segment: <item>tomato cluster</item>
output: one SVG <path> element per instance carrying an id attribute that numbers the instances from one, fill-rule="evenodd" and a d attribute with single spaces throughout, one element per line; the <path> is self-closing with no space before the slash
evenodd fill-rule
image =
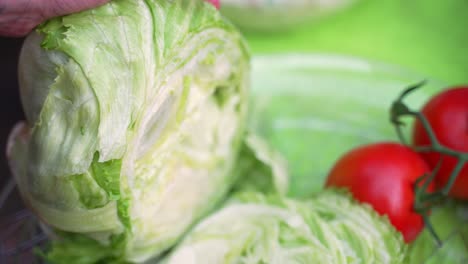
<path id="1" fill-rule="evenodd" d="M 334 187 L 347 188 L 357 200 L 370 204 L 380 215 L 386 215 L 394 227 L 402 233 L 406 243 L 414 240 L 424 227 L 423 216 L 416 210 L 415 205 L 418 193 L 416 188 L 421 188 L 420 179 L 428 179 L 430 174 L 434 174 L 434 180 L 424 185 L 426 194 L 445 188 L 458 162 L 457 157 L 436 151 L 432 147 L 435 143 L 453 152 L 468 153 L 468 86 L 465 87 L 451 87 L 434 96 L 425 104 L 420 113 L 425 120 L 416 118 L 412 130 L 412 147 L 396 142 L 379 142 L 358 147 L 344 154 L 334 165 L 330 171 L 325 184 L 328 187 Z M 464 164 L 456 175 L 456 179 L 449 192 L 449 196 L 460 199 L 468 199 L 468 165 Z M 429 126 L 429 130 L 424 126 L 423 121 Z M 426 151 L 415 151 L 427 147 Z"/>
<path id="2" fill-rule="evenodd" d="M 422 113 L 426 118 L 431 126 L 437 139 L 440 144 L 456 151 L 468 153 L 468 87 L 455 87 L 439 94 L 432 98 L 422 109 Z M 457 159 L 451 156 L 432 151 L 421 153 L 423 157 L 429 164 L 433 170 L 440 161 L 440 168 L 437 172 L 435 182 L 438 188 L 443 188 L 447 182 L 456 165 Z M 456 198 L 463 199 L 468 199 L 468 165 L 464 165 L 450 191 L 450 195 Z M 413 130 L 413 144 L 416 146 L 429 146 L 431 142 L 427 132 L 423 127 L 420 121 L 416 120 Z"/>

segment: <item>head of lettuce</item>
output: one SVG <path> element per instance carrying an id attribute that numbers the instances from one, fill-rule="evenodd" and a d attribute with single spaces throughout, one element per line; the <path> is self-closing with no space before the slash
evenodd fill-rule
<path id="1" fill-rule="evenodd" d="M 39 217 L 57 243 L 48 256 L 52 260 L 64 263 L 108 263 L 124 261 L 141 262 L 159 255 L 172 246 L 191 225 L 215 206 L 234 182 L 233 165 L 238 155 L 245 127 L 249 62 L 248 54 L 240 34 L 224 20 L 212 5 L 198 0 L 114 0 L 99 8 L 47 21 L 26 38 L 20 59 L 19 77 L 21 94 L 26 120 L 14 127 L 9 140 L 8 153 L 10 164 L 22 196 L 27 204 Z"/>

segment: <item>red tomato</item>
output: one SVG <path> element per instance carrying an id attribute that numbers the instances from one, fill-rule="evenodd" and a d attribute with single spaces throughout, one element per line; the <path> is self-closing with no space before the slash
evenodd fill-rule
<path id="1" fill-rule="evenodd" d="M 331 170 L 327 178 L 326 186 L 331 187 L 347 187 L 353 195 L 358 201 L 370 204 L 379 214 L 387 216 L 394 227 L 402 233 L 406 242 L 410 242 L 414 240 L 424 227 L 424 222 L 422 217 L 414 211 L 414 201 L 415 197 L 414 188 L 415 181 L 423 175 L 429 173 L 429 168 L 425 161 L 415 152 L 408 147 L 397 143 L 387 142 L 382 142 L 359 147 L 352 150 L 340 158 Z"/>
<path id="2" fill-rule="evenodd" d="M 446 90 L 431 98 L 421 111 L 429 122 L 437 138 L 441 144 L 454 150 L 462 152 L 468 152 L 468 86 L 463 87 L 456 87 Z M 456 158 L 432 152 L 428 153 L 421 153 L 433 170 L 442 157 L 441 167 L 436 176 L 436 187 L 439 188 L 445 186 L 453 169 L 457 162 Z M 455 183 L 450 191 L 450 196 L 462 199 L 468 199 L 468 165 L 465 165 L 459 175 Z M 417 146 L 426 146 L 430 144 L 429 137 L 419 121 L 416 121 L 413 128 L 413 143 Z"/>

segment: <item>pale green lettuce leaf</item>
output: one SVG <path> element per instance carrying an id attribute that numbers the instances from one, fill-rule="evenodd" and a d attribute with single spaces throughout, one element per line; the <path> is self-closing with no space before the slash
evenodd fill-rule
<path id="1" fill-rule="evenodd" d="M 239 178 L 232 191 L 258 191 L 264 193 L 271 193 L 286 194 L 289 186 L 289 178 L 288 169 L 286 161 L 281 154 L 271 147 L 264 139 L 249 131 L 244 139 L 241 150 L 239 159 L 236 164 L 235 171 Z"/>

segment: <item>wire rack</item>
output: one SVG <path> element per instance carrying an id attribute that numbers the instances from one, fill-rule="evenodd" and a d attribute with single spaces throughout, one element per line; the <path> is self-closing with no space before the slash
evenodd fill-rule
<path id="1" fill-rule="evenodd" d="M 39 222 L 35 216 L 27 209 L 24 206 L 15 187 L 15 182 L 11 178 L 0 192 L 0 264 L 38 264 L 42 262 L 35 255 L 35 250 L 42 248 L 45 244 L 47 237 L 40 227 Z"/>

